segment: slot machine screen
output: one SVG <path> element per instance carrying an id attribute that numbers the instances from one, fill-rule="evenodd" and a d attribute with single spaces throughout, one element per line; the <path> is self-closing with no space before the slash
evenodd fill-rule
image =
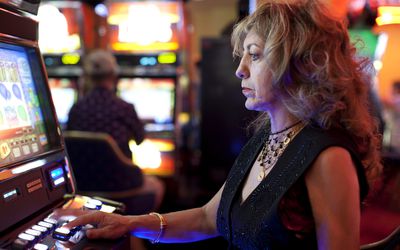
<path id="1" fill-rule="evenodd" d="M 51 2 L 47 1 L 43 1 L 39 8 L 38 14 L 39 26 L 39 45 L 40 49 L 43 54 L 57 54 L 77 52 L 81 51 L 82 47 L 82 36 L 81 38 L 82 31 L 79 23 L 80 15 L 82 14 L 80 10 L 81 4 L 75 1 L 55 1 Z"/>
<path id="2" fill-rule="evenodd" d="M 146 122 L 162 124 L 173 123 L 174 118 L 175 100 L 175 88 L 174 79 L 169 79 L 167 78 L 163 79 L 141 78 L 123 78 L 119 80 L 117 87 L 117 92 L 120 97 L 126 101 L 133 104 L 137 113 L 138 113 L 139 118 Z"/>
<path id="3" fill-rule="evenodd" d="M 179 48 L 179 33 L 181 18 L 181 3 L 178 1 L 128 1 L 121 0 L 117 1 L 109 1 L 108 7 L 109 13 L 107 20 L 109 27 L 110 46 L 112 50 L 117 53 L 154 53 L 154 51 L 177 51 Z"/>
<path id="4" fill-rule="evenodd" d="M 0 41 L 0 169 L 7 165 L 9 165 L 29 159 L 60 147 L 60 138 L 54 118 L 54 113 L 51 105 L 47 102 L 49 93 L 44 77 L 38 52 L 35 48 L 5 43 Z"/>
<path id="5" fill-rule="evenodd" d="M 51 92 L 52 98 L 55 108 L 58 120 L 62 124 L 67 124 L 69 112 L 74 103 L 76 102 L 78 93 L 75 80 L 64 78 L 50 78 L 48 79 Z"/>

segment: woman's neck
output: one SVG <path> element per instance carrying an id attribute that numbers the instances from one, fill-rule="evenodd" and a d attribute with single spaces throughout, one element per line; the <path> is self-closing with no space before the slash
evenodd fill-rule
<path id="1" fill-rule="evenodd" d="M 299 118 L 296 117 L 292 114 L 288 112 L 285 108 L 282 108 L 278 110 L 276 109 L 272 111 L 268 112 L 270 120 L 271 129 L 271 133 L 274 133 L 285 129 L 291 126 L 299 121 Z"/>

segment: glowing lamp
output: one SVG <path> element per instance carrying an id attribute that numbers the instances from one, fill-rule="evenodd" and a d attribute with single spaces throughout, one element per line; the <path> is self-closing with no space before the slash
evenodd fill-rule
<path id="1" fill-rule="evenodd" d="M 171 64 L 175 63 L 177 59 L 176 58 L 176 54 L 174 53 L 169 52 L 167 53 L 161 53 L 158 57 L 158 62 L 161 64 Z"/>
<path id="2" fill-rule="evenodd" d="M 80 55 L 77 53 L 66 53 L 68 54 L 64 54 L 61 59 L 63 64 L 66 65 L 76 65 L 80 60 Z"/>
<path id="3" fill-rule="evenodd" d="M 139 167 L 143 169 L 149 168 L 154 169 L 158 169 L 161 165 L 161 154 L 159 150 L 155 144 L 150 141 L 151 140 L 145 139 L 140 145 L 136 145 L 135 141 L 130 143 L 130 148 L 132 152 L 133 156 L 133 162 Z"/>
<path id="4" fill-rule="evenodd" d="M 378 8 L 378 17 L 376 18 L 376 22 L 378 26 L 392 24 L 400 24 L 400 6 L 381 6 L 379 7 Z"/>

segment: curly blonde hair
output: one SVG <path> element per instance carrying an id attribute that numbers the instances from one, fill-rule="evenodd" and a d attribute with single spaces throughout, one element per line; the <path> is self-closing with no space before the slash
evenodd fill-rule
<path id="1" fill-rule="evenodd" d="M 305 122 L 325 129 L 334 128 L 343 128 L 352 136 L 357 145 L 357 149 L 365 168 L 370 184 L 382 168 L 380 152 L 381 142 L 381 137 L 378 133 L 377 120 L 372 117 L 369 106 L 368 92 L 370 87 L 365 71 L 369 64 L 364 60 L 355 59 L 356 49 L 350 42 L 345 22 L 332 16 L 324 5 L 316 0 L 292 1 L 282 1 L 270 0 L 257 8 L 253 14 L 247 17 L 235 26 L 232 36 L 233 54 L 240 57 L 243 52 L 243 42 L 247 34 L 252 30 L 265 41 L 264 54 L 271 71 L 273 80 L 272 85 L 273 90 L 290 112 L 297 117 Z M 268 117 L 265 113 L 256 120 L 257 127 L 264 126 Z"/>

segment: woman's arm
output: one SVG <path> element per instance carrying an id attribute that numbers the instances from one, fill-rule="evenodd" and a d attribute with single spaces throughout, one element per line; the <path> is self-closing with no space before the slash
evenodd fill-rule
<path id="1" fill-rule="evenodd" d="M 205 206 L 198 208 L 164 214 L 163 216 L 168 224 L 164 234 L 160 240 L 160 242 L 187 242 L 196 241 L 218 236 L 216 228 L 216 215 L 220 200 L 223 186 L 218 192 Z M 134 235 L 143 238 L 154 239 L 160 231 L 160 220 L 155 216 L 143 215 L 141 216 L 136 216 L 132 217 L 132 225 L 134 225 L 131 231 Z"/>
<path id="2" fill-rule="evenodd" d="M 311 168 L 306 174 L 305 179 L 316 225 L 318 245 L 318 249 L 331 250 L 350 249 L 359 249 L 360 205 L 358 177 L 349 152 L 343 148 L 339 147 L 330 147 L 320 154 Z"/>
<path id="3" fill-rule="evenodd" d="M 88 238 L 105 238 L 112 239 L 117 238 L 129 232 L 138 237 L 152 240 L 157 238 L 160 231 L 160 219 L 153 215 L 125 216 L 114 214 L 109 214 L 101 212 L 88 212 L 80 210 L 57 210 L 53 217 L 58 218 L 65 215 L 74 215 L 78 217 L 64 226 L 70 228 L 80 225 L 92 224 L 98 227 L 88 230 L 86 234 Z M 168 224 L 159 242 L 187 242 L 196 241 L 218 236 L 216 228 L 216 215 L 220 200 L 223 186 L 218 192 L 205 206 L 197 208 L 175 212 L 164 214 L 162 215 Z"/>

